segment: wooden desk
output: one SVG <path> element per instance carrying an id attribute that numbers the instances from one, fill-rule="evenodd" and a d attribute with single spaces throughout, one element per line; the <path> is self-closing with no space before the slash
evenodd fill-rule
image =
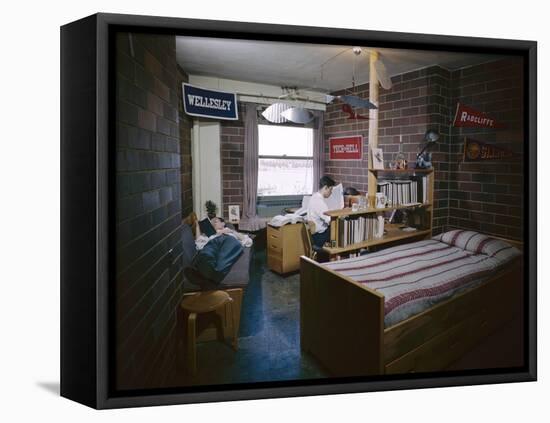
<path id="1" fill-rule="evenodd" d="M 303 235 L 302 231 L 303 227 L 302 223 L 287 224 L 280 227 L 276 227 L 269 225 L 267 227 L 267 258 L 268 268 L 276 273 L 283 274 L 299 270 L 300 266 L 300 256 L 305 254 Z"/>

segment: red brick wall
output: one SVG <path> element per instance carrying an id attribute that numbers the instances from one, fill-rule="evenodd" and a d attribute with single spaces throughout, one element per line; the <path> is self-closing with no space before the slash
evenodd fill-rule
<path id="1" fill-rule="evenodd" d="M 466 68 L 451 73 L 452 99 L 452 119 L 457 101 L 470 106 L 507 125 L 505 129 L 452 128 L 451 177 L 449 208 L 449 226 L 477 230 L 490 234 L 518 239 L 522 239 L 523 215 L 523 168 L 520 154 L 518 159 L 487 161 L 476 163 L 466 163 L 462 161 L 465 136 L 484 142 L 511 149 L 517 153 L 521 153 L 525 140 L 523 122 L 523 63 L 521 58 L 511 58 Z"/>
<path id="2" fill-rule="evenodd" d="M 392 77 L 393 85 L 391 90 L 380 89 L 379 126 L 379 139 L 378 144 L 383 150 L 386 167 L 389 161 L 394 159 L 399 149 L 399 140 L 402 135 L 402 150 L 413 165 L 416 155 L 423 146 L 423 137 L 427 129 L 435 129 L 441 133 L 440 142 L 432 149 L 435 172 L 434 213 L 434 233 L 440 232 L 447 224 L 449 161 L 449 127 L 448 129 L 450 75 L 448 71 L 436 66 L 427 68 Z M 361 191 L 367 191 L 368 167 L 368 120 L 348 120 L 346 114 L 342 112 L 342 102 L 336 101 L 328 106 L 325 118 L 325 174 L 329 175 L 346 187 L 351 186 Z M 329 161 L 329 138 L 345 135 L 364 135 L 363 161 Z M 368 99 L 368 83 L 355 88 L 354 94 Z M 368 116 L 368 110 L 359 108 L 356 112 Z M 343 90 L 334 94 L 344 94 Z"/>
<path id="3" fill-rule="evenodd" d="M 243 188 L 244 172 L 243 168 L 244 148 L 244 117 L 241 111 L 239 114 L 239 120 L 233 121 L 221 121 L 221 134 L 220 147 L 221 151 L 222 193 L 222 204 L 221 208 L 224 217 L 228 218 L 228 205 L 240 205 L 241 217 L 243 210 Z M 243 109 L 239 103 L 239 110 Z"/>

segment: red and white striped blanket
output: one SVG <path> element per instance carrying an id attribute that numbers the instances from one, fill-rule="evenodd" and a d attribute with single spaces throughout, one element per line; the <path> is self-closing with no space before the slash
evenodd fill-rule
<path id="1" fill-rule="evenodd" d="M 328 268 L 342 274 L 383 294 L 385 298 L 385 326 L 389 327 L 469 288 L 476 286 L 501 269 L 515 257 L 521 255 L 520 251 L 506 242 L 470 231 L 451 231 L 431 239 L 402 245 L 357 257 L 323 264 Z"/>

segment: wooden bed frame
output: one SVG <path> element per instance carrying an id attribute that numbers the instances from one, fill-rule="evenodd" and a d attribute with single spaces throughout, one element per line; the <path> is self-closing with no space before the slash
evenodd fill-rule
<path id="1" fill-rule="evenodd" d="M 518 258 L 508 265 L 506 269 L 475 288 L 470 289 L 390 327 L 384 328 L 384 296 L 377 292 L 325 267 L 302 255 L 301 260 L 301 350 L 314 356 L 332 376 L 359 376 L 441 371 L 458 359 L 479 342 L 500 327 L 522 313 L 523 292 L 522 257 Z M 521 249 L 523 245 L 517 241 L 505 240 Z"/>

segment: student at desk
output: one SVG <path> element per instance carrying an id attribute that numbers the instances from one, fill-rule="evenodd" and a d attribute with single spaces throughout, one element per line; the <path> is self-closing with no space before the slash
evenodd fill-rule
<path id="1" fill-rule="evenodd" d="M 323 176 L 319 182 L 319 190 L 312 195 L 308 205 L 307 216 L 307 220 L 315 222 L 315 232 L 312 236 L 312 242 L 317 247 L 323 247 L 324 244 L 330 240 L 330 232 L 329 227 L 330 221 L 330 217 L 324 214 L 329 209 L 325 200 L 331 196 L 335 181 L 331 178 L 327 176 Z"/>

